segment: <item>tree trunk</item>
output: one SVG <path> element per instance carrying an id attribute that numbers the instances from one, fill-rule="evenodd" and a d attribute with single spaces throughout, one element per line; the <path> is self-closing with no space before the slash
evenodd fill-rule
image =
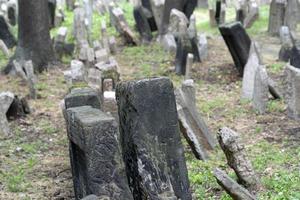
<path id="1" fill-rule="evenodd" d="M 10 63 L 4 71 L 5 73 L 9 73 L 12 68 L 12 60 L 15 59 L 21 61 L 32 60 L 34 67 L 35 72 L 41 72 L 47 68 L 47 64 L 55 60 L 54 51 L 53 49 L 49 31 L 49 19 L 48 0 L 40 0 L 36 1 L 28 0 L 18 0 L 19 8 L 19 12 L 18 23 L 19 27 L 18 32 L 18 45 L 15 54 Z"/>

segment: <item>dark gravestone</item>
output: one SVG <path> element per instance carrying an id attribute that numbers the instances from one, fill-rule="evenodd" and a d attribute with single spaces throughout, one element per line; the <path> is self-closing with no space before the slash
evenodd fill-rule
<path id="1" fill-rule="evenodd" d="M 120 130 L 123 152 L 123 157 L 125 162 L 127 175 L 129 181 L 129 185 L 133 193 L 134 199 L 166 199 L 171 198 L 175 199 L 188 200 L 192 199 L 189 189 L 189 184 L 183 148 L 180 137 L 173 85 L 168 78 L 155 78 L 149 79 L 119 83 L 116 91 L 119 110 Z"/>
<path id="2" fill-rule="evenodd" d="M 300 41 L 297 41 L 294 45 L 291 51 L 290 61 L 290 65 L 294 66 L 292 67 L 300 68 Z"/>
<path id="3" fill-rule="evenodd" d="M 220 26 L 219 29 L 228 48 L 234 61 L 235 65 L 239 72 L 241 76 L 243 76 L 243 72 L 249 56 L 249 53 L 251 44 L 251 40 L 249 36 L 240 22 L 235 22 L 226 24 Z"/>
<path id="4" fill-rule="evenodd" d="M 9 4 L 6 6 L 8 6 L 7 11 L 7 15 L 9 22 L 12 26 L 15 26 L 17 22 L 17 16 L 16 5 L 14 4 L 7 3 Z"/>
<path id="5" fill-rule="evenodd" d="M 187 57 L 188 53 L 192 53 L 193 52 L 192 47 L 192 45 L 189 39 L 185 37 L 180 37 L 182 38 L 178 38 L 177 45 L 176 55 L 175 60 L 175 71 L 177 75 L 185 75 L 186 71 L 186 69 Z"/>
<path id="6" fill-rule="evenodd" d="M 141 7 L 143 6 L 139 6 L 134 8 L 134 18 L 136 23 L 136 27 L 139 33 L 144 41 L 149 42 L 152 40 L 152 32 L 151 27 L 148 21 L 148 19 L 145 13 L 145 8 Z"/>
<path id="7" fill-rule="evenodd" d="M 65 98 L 65 107 L 66 109 L 75 107 L 84 106 L 90 106 L 94 108 L 100 109 L 101 107 L 100 99 L 96 91 L 90 88 L 76 88 L 72 90 L 70 94 L 68 94 Z"/>
<path id="8" fill-rule="evenodd" d="M 215 18 L 217 25 L 219 25 L 221 20 L 221 16 L 222 2 L 219 0 L 216 2 L 216 9 Z"/>
<path id="9" fill-rule="evenodd" d="M 49 21 L 50 27 L 54 27 L 55 25 L 55 18 L 56 4 L 56 0 L 48 0 L 48 4 L 49 16 Z"/>
<path id="10" fill-rule="evenodd" d="M 127 183 L 125 168 L 122 159 L 120 148 L 118 142 L 118 127 L 115 119 L 111 116 L 104 113 L 98 109 L 93 108 L 89 106 L 84 106 L 67 109 L 67 124 L 68 136 L 70 143 L 70 155 L 75 195 L 75 199 L 80 199 L 90 194 L 94 194 L 98 196 L 106 196 L 113 200 L 129 200 L 133 199 Z"/>
<path id="11" fill-rule="evenodd" d="M 10 31 L 8 26 L 3 16 L 1 14 L 0 17 L 0 39 L 5 43 L 8 48 L 11 48 L 15 46 L 16 45 L 16 41 L 14 37 Z"/>
<path id="12" fill-rule="evenodd" d="M 244 22 L 245 17 L 243 9 L 240 8 L 236 10 L 236 21 L 238 21 L 242 23 Z"/>

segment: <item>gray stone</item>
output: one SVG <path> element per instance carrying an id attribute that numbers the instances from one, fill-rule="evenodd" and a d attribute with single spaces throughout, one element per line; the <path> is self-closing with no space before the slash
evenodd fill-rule
<path id="1" fill-rule="evenodd" d="M 102 81 L 106 79 L 112 79 L 113 81 L 113 88 L 115 88 L 116 84 L 120 79 L 120 75 L 118 65 L 115 59 L 111 58 L 110 58 L 108 63 L 98 63 L 94 66 L 101 71 Z"/>
<path id="2" fill-rule="evenodd" d="M 89 106 L 84 106 L 67 109 L 67 130 L 70 143 L 70 155 L 75 195 L 75 199 L 80 199 L 91 193 L 96 195 L 109 197 L 115 200 L 134 200 L 128 186 L 124 165 L 122 160 L 121 151 L 118 141 L 118 127 L 114 118 L 104 113 L 98 109 L 93 108 Z"/>
<path id="3" fill-rule="evenodd" d="M 119 117 L 118 116 L 118 109 L 117 104 L 115 91 L 104 91 L 103 94 L 103 111 L 109 113 L 111 113 L 114 118 L 118 121 Z"/>
<path id="4" fill-rule="evenodd" d="M 300 120 L 300 69 L 294 67 L 288 64 L 287 65 L 285 69 L 285 79 L 284 90 L 285 94 L 284 95 L 285 101 L 287 104 L 287 108 L 288 116 L 293 119 L 298 120 Z"/>
<path id="5" fill-rule="evenodd" d="M 104 47 L 103 49 L 97 50 L 95 53 L 96 61 L 99 63 L 107 63 L 109 59 L 109 56 L 107 51 Z"/>
<path id="6" fill-rule="evenodd" d="M 160 37 L 160 41 L 165 51 L 175 53 L 177 48 L 177 46 L 174 36 L 172 34 L 168 33 L 169 34 L 166 34 Z"/>
<path id="7" fill-rule="evenodd" d="M 77 42 L 77 45 L 80 47 L 82 43 L 88 41 L 88 33 L 85 21 L 85 12 L 83 8 L 79 7 L 77 7 L 74 11 L 74 15 L 73 26 L 74 36 Z"/>
<path id="8" fill-rule="evenodd" d="M 164 8 L 165 0 L 149 0 L 155 20 L 159 33 L 161 32 L 160 29 L 161 28 L 160 25 L 162 23 Z"/>
<path id="9" fill-rule="evenodd" d="M 99 94 L 102 94 L 102 74 L 100 70 L 95 68 L 90 68 L 88 72 L 88 74 L 87 81 L 89 86 L 97 91 L 98 91 Z"/>
<path id="10" fill-rule="evenodd" d="M 189 183 L 183 149 L 179 132 L 175 98 L 172 83 L 168 78 L 154 78 L 142 80 L 125 82 L 118 83 L 116 93 L 119 112 L 121 140 L 122 141 L 123 153 L 129 185 L 133 193 L 134 199 L 166 199 L 171 198 L 175 199 L 190 200 L 192 199 L 189 189 Z"/>
<path id="11" fill-rule="evenodd" d="M 187 62 L 186 67 L 185 80 L 187 80 L 191 78 L 191 72 L 193 64 L 194 57 L 192 53 L 191 55 L 190 52 L 187 56 Z"/>
<path id="12" fill-rule="evenodd" d="M 5 57 L 6 56 L 8 59 L 10 54 L 9 51 L 9 50 L 3 41 L 0 39 L 0 49 L 3 53 Z"/>
<path id="13" fill-rule="evenodd" d="M 10 129 L 9 124 L 7 119 L 6 114 L 9 108 L 13 102 L 14 100 L 14 94 L 13 94 L 10 92 L 1 92 L 0 95 L 0 136 L 9 136 L 10 134 Z"/>
<path id="14" fill-rule="evenodd" d="M 106 52 L 110 52 L 109 41 L 107 30 L 106 26 L 106 22 L 107 21 L 103 20 L 101 22 L 101 29 L 102 43 L 103 47 L 108 51 Z"/>
<path id="15" fill-rule="evenodd" d="M 199 44 L 198 45 L 200 60 L 203 61 L 207 59 L 208 55 L 208 42 L 205 34 L 199 34 L 198 37 Z"/>
<path id="16" fill-rule="evenodd" d="M 289 28 L 286 26 L 282 26 L 280 29 L 280 34 L 281 48 L 279 52 L 279 60 L 281 61 L 288 62 L 290 60 L 292 51 L 293 43 L 291 34 Z"/>
<path id="17" fill-rule="evenodd" d="M 92 30 L 93 20 L 93 1 L 95 0 L 83 0 L 83 4 L 85 12 L 85 19 L 86 25 L 88 28 L 88 30 L 89 34 L 90 34 Z"/>
<path id="18" fill-rule="evenodd" d="M 113 89 L 113 80 L 111 79 L 104 79 L 103 82 L 103 91 L 102 89 L 103 92 L 108 91 L 112 91 Z"/>
<path id="19" fill-rule="evenodd" d="M 272 0 L 270 7 L 270 12 L 269 21 L 268 32 L 272 35 L 279 35 L 279 31 L 282 25 L 283 27 L 284 23 L 285 13 L 286 0 Z"/>
<path id="20" fill-rule="evenodd" d="M 249 55 L 248 61 L 244 69 L 244 72 L 242 86 L 242 93 L 241 97 L 244 99 L 252 100 L 253 98 L 255 78 L 255 75 L 257 70 L 262 63 L 257 47 L 257 44 L 254 42 L 252 42 L 250 50 Z"/>
<path id="21" fill-rule="evenodd" d="M 231 178 L 224 172 L 221 170 L 217 168 L 214 171 L 214 175 L 219 185 L 231 196 L 233 200 L 256 200 L 257 198 L 251 194 L 250 193 L 249 191 L 241 186 L 235 181 Z"/>
<path id="22" fill-rule="evenodd" d="M 33 64 L 31 60 L 24 62 L 24 68 L 26 73 L 27 79 L 28 84 L 30 92 L 30 98 L 35 99 L 37 98 L 37 93 L 35 85 L 36 83 L 36 79 L 37 79 L 34 73 L 34 69 Z"/>
<path id="23" fill-rule="evenodd" d="M 257 190 L 259 187 L 259 181 L 257 176 L 253 168 L 251 163 L 248 158 L 246 154 L 245 148 L 243 144 L 241 144 L 240 138 L 238 134 L 232 130 L 226 127 L 220 129 L 217 135 L 218 140 L 221 147 L 226 156 L 228 165 L 234 170 L 238 178 L 238 182 L 243 185 L 248 189 L 253 192 Z"/>
<path id="24" fill-rule="evenodd" d="M 90 106 L 94 108 L 99 109 L 101 108 L 101 102 L 99 96 L 95 90 L 91 88 L 85 87 L 87 88 L 76 88 L 72 89 L 70 93 L 65 97 L 65 108 L 67 109 L 75 107 L 86 106 Z"/>
<path id="25" fill-rule="evenodd" d="M 56 42 L 60 42 L 64 43 L 66 40 L 67 35 L 68 31 L 67 27 L 60 27 L 57 32 L 57 35 L 55 40 Z"/>
<path id="26" fill-rule="evenodd" d="M 112 37 L 109 37 L 109 47 L 111 54 L 114 54 L 112 55 L 116 54 L 118 50 L 117 49 L 117 44 L 116 40 L 114 36 L 110 36 Z"/>
<path id="27" fill-rule="evenodd" d="M 189 22 L 188 18 L 186 17 L 184 13 L 176 9 L 172 9 L 171 12 L 170 16 L 170 20 L 168 32 L 174 35 L 175 38 L 177 38 L 184 34 L 186 34 L 186 31 L 187 30 Z M 183 27 L 183 32 L 182 29 L 179 28 Z"/>
<path id="28" fill-rule="evenodd" d="M 208 157 L 207 151 L 211 150 L 215 147 L 216 142 L 212 136 L 205 122 L 202 117 L 198 111 L 196 104 L 195 95 L 195 90 L 194 85 L 192 80 L 186 80 L 182 85 L 180 89 L 176 90 L 176 97 L 178 113 L 181 131 L 186 139 L 192 150 L 196 158 L 199 159 L 206 160 Z"/>
<path id="29" fill-rule="evenodd" d="M 76 82 L 81 82 L 85 81 L 86 73 L 84 65 L 81 61 L 77 60 L 72 60 L 71 63 L 70 70 L 64 72 L 64 75 L 65 79 L 69 86 Z"/>
<path id="30" fill-rule="evenodd" d="M 102 49 L 102 44 L 97 40 L 93 42 L 93 47 L 95 52 Z"/>
<path id="31" fill-rule="evenodd" d="M 268 99 L 269 90 L 268 79 L 269 79 L 268 76 L 265 66 L 261 65 L 257 68 L 257 69 L 255 73 L 255 79 L 253 93 L 253 105 L 256 110 L 261 114 L 263 114 L 266 112 Z"/>
<path id="32" fill-rule="evenodd" d="M 215 11 L 213 8 L 210 8 L 209 11 L 209 16 L 210 26 L 212 27 L 216 27 L 217 25 L 217 23 L 215 19 L 216 12 Z"/>

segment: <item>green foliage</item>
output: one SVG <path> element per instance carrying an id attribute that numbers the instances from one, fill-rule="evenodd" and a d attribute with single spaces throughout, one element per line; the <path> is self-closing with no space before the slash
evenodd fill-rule
<path id="1" fill-rule="evenodd" d="M 268 101 L 267 108 L 268 111 L 271 112 L 284 112 L 286 106 L 285 105 L 284 101 L 282 99 L 281 101 L 275 100 L 270 100 L 272 101 Z"/>
<path id="2" fill-rule="evenodd" d="M 269 71 L 272 73 L 277 74 L 283 71 L 284 67 L 286 63 L 280 62 L 276 62 L 278 63 L 274 63 L 268 66 Z"/>

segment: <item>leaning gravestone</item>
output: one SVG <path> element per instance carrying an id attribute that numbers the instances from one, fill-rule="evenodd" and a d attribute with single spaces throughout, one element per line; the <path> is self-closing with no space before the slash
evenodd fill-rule
<path id="1" fill-rule="evenodd" d="M 4 134 L 4 136 L 8 136 L 10 134 L 10 130 L 8 122 L 6 115 L 6 114 L 14 100 L 14 94 L 13 94 L 10 92 L 4 92 L 0 93 L 0 134 L 1 138 Z"/>
<path id="2" fill-rule="evenodd" d="M 290 30 L 292 31 L 296 31 L 298 23 L 299 23 L 300 11 L 300 2 L 297 0 L 288 0 L 287 3 L 286 7 L 285 12 L 284 24 L 289 27 Z"/>
<path id="3" fill-rule="evenodd" d="M 194 154 L 197 159 L 206 160 L 208 157 L 207 151 L 212 150 L 215 146 L 216 142 L 212 136 L 211 133 L 202 117 L 197 110 L 196 103 L 195 94 L 195 90 L 193 80 L 185 80 L 180 89 L 177 89 L 175 93 L 176 95 L 177 107 L 181 131 L 186 139 L 192 150 Z"/>
<path id="4" fill-rule="evenodd" d="M 289 117 L 296 120 L 300 120 L 300 69 L 288 64 L 287 65 L 285 69 L 285 86 L 284 91 L 286 92 L 284 96 L 286 102 L 288 107 L 287 109 Z"/>
<path id="5" fill-rule="evenodd" d="M 124 164 L 122 160 L 121 152 L 118 140 L 118 127 L 116 122 L 113 117 L 104 113 L 98 109 L 87 106 L 81 106 L 67 109 L 67 124 L 68 136 L 70 143 L 70 156 L 75 194 L 75 199 L 80 199 L 90 194 L 94 194 L 100 196 L 104 195 L 113 200 L 134 200 L 128 186 Z"/>
<path id="6" fill-rule="evenodd" d="M 257 68 L 257 69 L 255 73 L 254 85 L 253 94 L 253 105 L 256 110 L 261 114 L 263 114 L 266 112 L 268 99 L 269 90 L 268 81 L 268 75 L 265 66 L 261 65 Z"/>
<path id="7" fill-rule="evenodd" d="M 247 63 L 244 69 L 244 72 L 242 86 L 242 93 L 241 97 L 244 99 L 252 100 L 253 98 L 254 89 L 255 77 L 256 72 L 262 63 L 259 52 L 258 53 L 257 44 L 254 42 L 252 42 Z"/>
<path id="8" fill-rule="evenodd" d="M 268 28 L 268 32 L 272 35 L 278 35 L 279 33 L 280 28 L 284 25 L 285 11 L 286 0 L 272 0 L 270 7 L 269 23 Z"/>
<path id="9" fill-rule="evenodd" d="M 231 54 L 235 64 L 241 76 L 243 76 L 244 68 L 248 60 L 251 43 L 251 40 L 249 36 L 245 30 L 240 22 L 234 22 L 232 23 L 224 24 L 219 27 L 219 29 Z"/>
<path id="10" fill-rule="evenodd" d="M 119 111 L 120 129 L 123 152 L 123 156 L 125 163 L 129 185 L 135 199 L 172 199 L 191 200 L 192 198 L 189 189 L 189 183 L 183 149 L 179 132 L 178 121 L 174 91 L 171 81 L 167 78 L 154 78 L 135 81 L 123 82 L 118 84 L 116 92 Z"/>
<path id="11" fill-rule="evenodd" d="M 9 27 L 6 22 L 4 17 L 1 14 L 0 17 L 0 39 L 3 40 L 3 41 L 9 49 L 15 46 L 17 42 L 16 41 L 14 37 L 11 32 L 10 33 Z"/>

